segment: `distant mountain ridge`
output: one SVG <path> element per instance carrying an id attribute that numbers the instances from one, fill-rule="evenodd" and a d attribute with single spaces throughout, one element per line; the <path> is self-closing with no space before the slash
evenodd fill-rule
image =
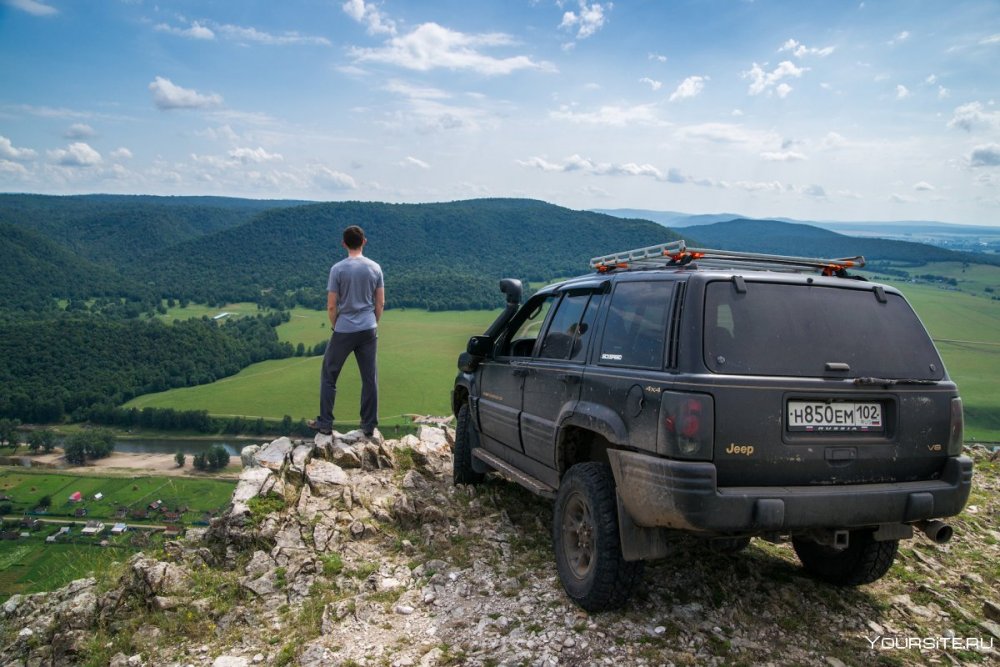
<path id="1" fill-rule="evenodd" d="M 619 216 L 650 213 L 637 209 L 617 209 L 617 215 L 573 210 L 536 200 L 499 198 L 423 204 L 356 202 L 311 203 L 196 197 L 0 195 L 0 240 L 4 240 L 4 265 L 23 267 L 16 275 L 0 275 L 0 296 L 17 309 L 51 310 L 55 299 L 123 296 L 143 302 L 140 311 L 155 308 L 162 297 L 213 303 L 253 301 L 266 306 L 286 308 L 298 303 L 321 308 L 325 300 L 325 277 L 329 266 L 343 255 L 339 233 L 348 224 L 361 224 L 370 237 L 367 253 L 385 268 L 390 306 L 441 309 L 494 308 L 499 302 L 496 283 L 501 277 L 518 277 L 536 283 L 587 272 L 591 256 L 687 238 L 689 244 L 785 254 L 832 256 L 863 254 L 870 260 L 889 259 L 916 263 L 939 260 L 1000 264 L 1000 255 L 959 253 L 931 245 L 843 235 L 814 226 L 779 220 L 716 220 L 729 214 L 698 216 L 661 212 L 663 219 L 682 215 L 685 221 L 711 221 L 672 230 L 654 221 Z"/>
<path id="2" fill-rule="evenodd" d="M 1000 265 L 1000 256 L 975 253 L 958 252 L 931 245 L 906 241 L 864 237 L 852 237 L 808 225 L 768 220 L 737 219 L 730 221 L 684 228 L 684 234 L 696 238 L 706 246 L 729 250 L 740 250 L 773 254 L 800 255 L 834 258 L 862 255 L 869 261 L 893 260 L 919 264 L 932 261 L 954 261 Z"/>

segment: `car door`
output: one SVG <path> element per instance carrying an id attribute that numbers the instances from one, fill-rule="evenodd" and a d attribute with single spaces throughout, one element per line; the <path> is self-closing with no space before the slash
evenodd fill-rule
<path id="1" fill-rule="evenodd" d="M 500 455 L 504 447 L 523 452 L 520 435 L 520 425 L 523 385 L 537 340 L 556 295 L 548 294 L 535 296 L 516 314 L 504 332 L 499 336 L 492 358 L 483 361 L 479 368 L 478 418 L 484 446 Z"/>
<path id="2" fill-rule="evenodd" d="M 551 318 L 541 343 L 536 346 L 535 354 L 524 378 L 523 398 L 521 421 L 521 437 L 525 454 L 549 467 L 555 467 L 555 440 L 559 417 L 563 410 L 575 404 L 579 396 L 588 346 L 602 295 L 589 289 L 567 291 L 563 294 Z"/>

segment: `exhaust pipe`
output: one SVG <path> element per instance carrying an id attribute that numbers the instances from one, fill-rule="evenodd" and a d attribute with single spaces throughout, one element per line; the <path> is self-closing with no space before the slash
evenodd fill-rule
<path id="1" fill-rule="evenodd" d="M 925 520 L 913 524 L 918 528 L 932 541 L 937 544 L 944 544 L 950 541 L 953 535 L 953 530 L 951 526 L 939 520 L 933 520 L 929 521 Z"/>

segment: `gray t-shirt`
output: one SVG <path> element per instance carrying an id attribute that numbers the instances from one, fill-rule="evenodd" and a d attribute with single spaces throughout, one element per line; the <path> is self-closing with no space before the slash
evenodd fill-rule
<path id="1" fill-rule="evenodd" d="M 330 270 L 327 290 L 337 294 L 337 307 L 338 315 L 335 325 L 335 332 L 348 333 L 370 330 L 377 326 L 374 309 L 374 298 L 376 289 L 384 287 L 382 270 L 377 263 L 363 256 L 346 258 L 333 265 Z"/>

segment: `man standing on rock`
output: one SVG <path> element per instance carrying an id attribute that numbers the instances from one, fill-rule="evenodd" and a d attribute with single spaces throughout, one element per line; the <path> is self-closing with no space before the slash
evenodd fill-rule
<path id="1" fill-rule="evenodd" d="M 377 325 L 382 315 L 385 303 L 383 274 L 379 264 L 363 256 L 363 248 L 367 242 L 364 232 L 359 226 L 351 225 L 344 230 L 342 244 L 349 256 L 333 265 L 329 272 L 327 309 L 332 331 L 332 337 L 326 349 L 321 373 L 319 418 L 306 422 L 309 427 L 324 434 L 332 433 L 337 380 L 347 358 L 353 351 L 360 371 L 362 386 L 360 412 L 362 429 L 366 436 L 372 436 L 377 425 L 378 396 L 376 360 L 377 336 Z"/>

